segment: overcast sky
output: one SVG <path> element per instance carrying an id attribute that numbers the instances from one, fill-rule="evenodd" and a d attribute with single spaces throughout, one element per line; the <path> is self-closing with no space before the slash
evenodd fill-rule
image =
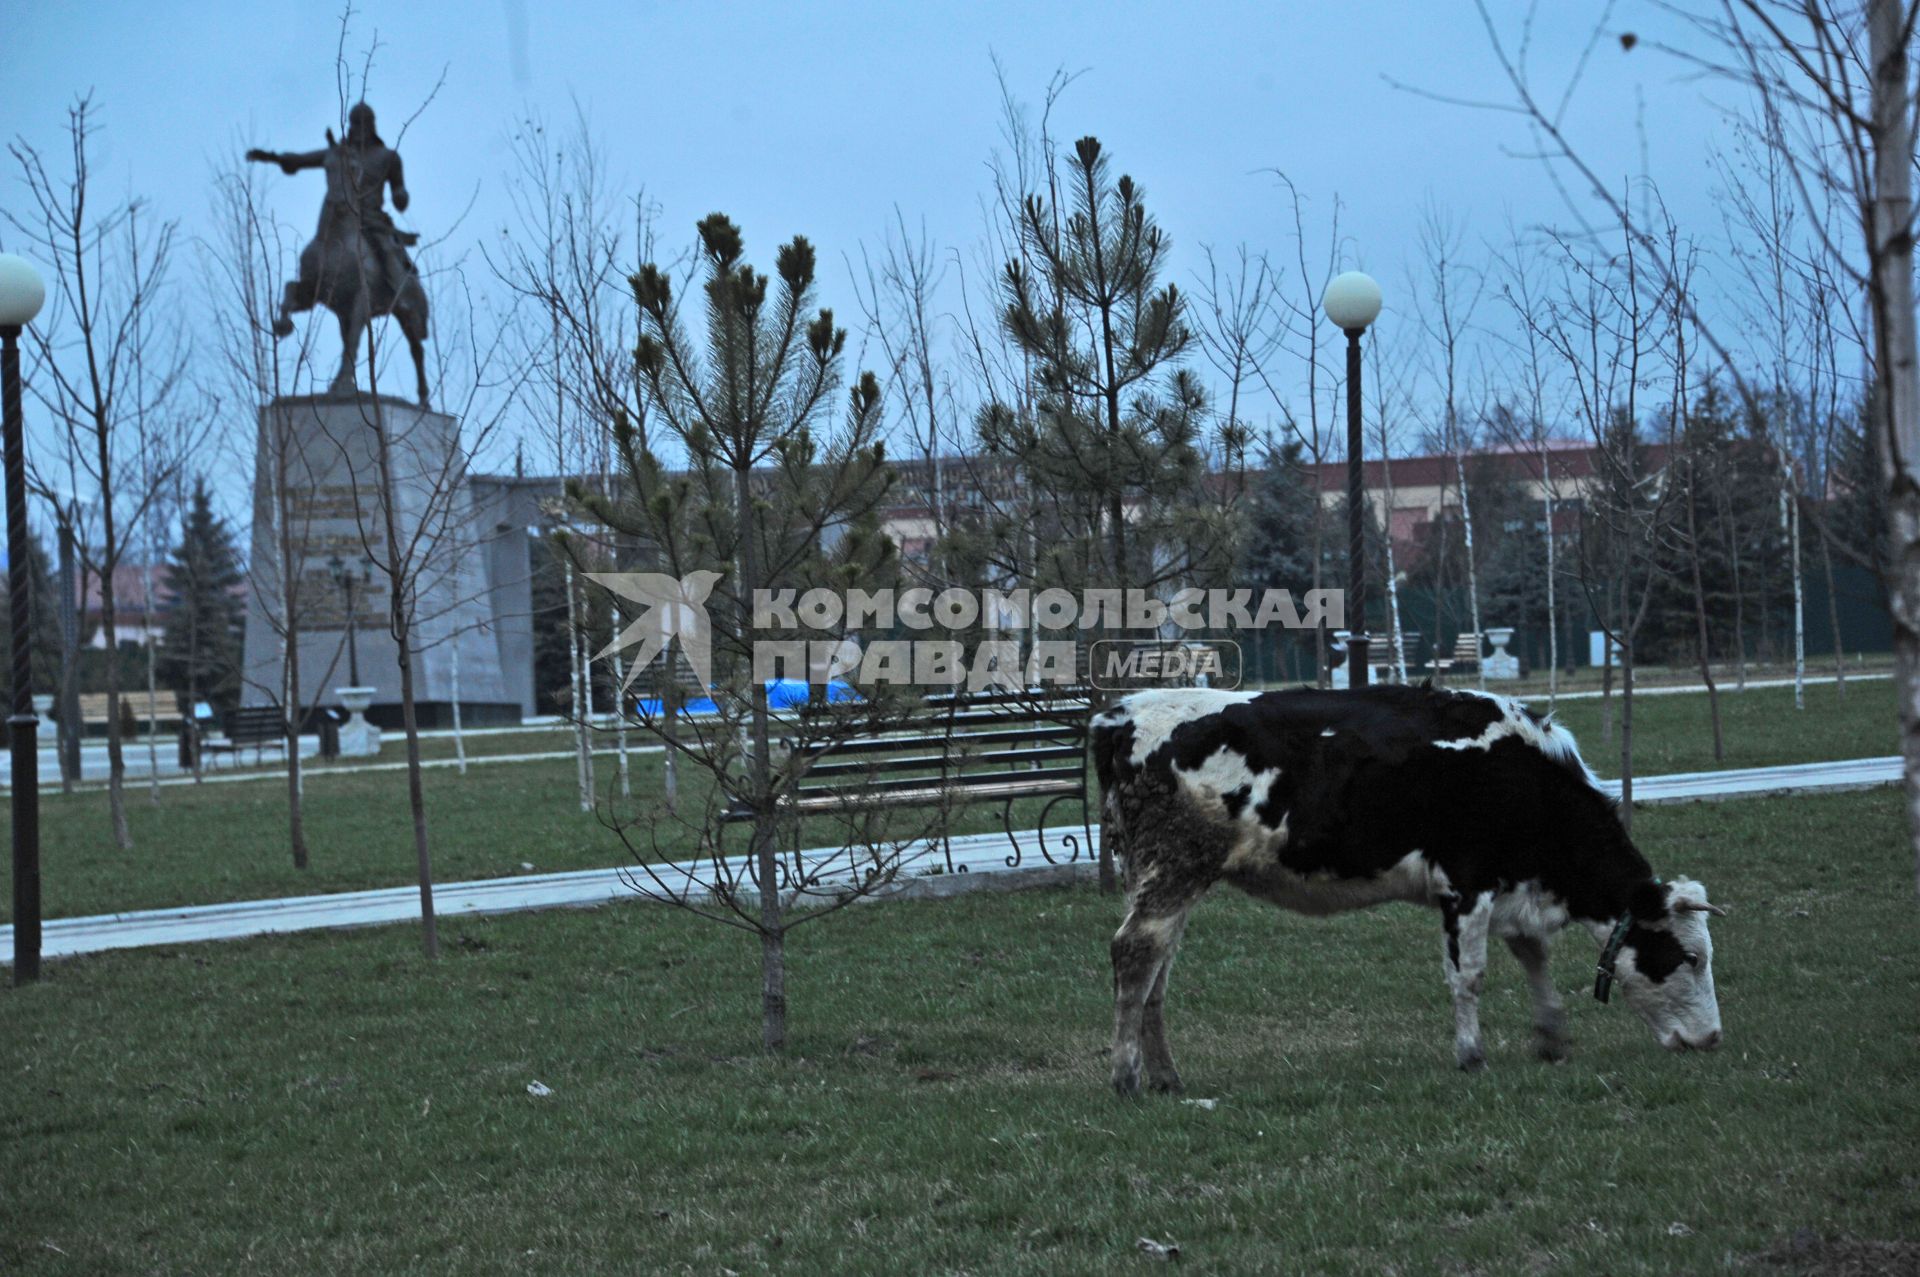
<path id="1" fill-rule="evenodd" d="M 1461 98 L 1508 98 L 1474 7 L 1449 0 L 1348 0 L 1342 3 L 1038 4 L 650 4 L 504 0 L 467 4 L 368 0 L 354 15 L 346 51 L 357 69 L 377 33 L 370 97 L 389 143 L 445 70 L 445 85 L 403 139 L 412 204 L 402 223 L 436 240 L 466 216 L 439 253 L 487 283 L 477 246 L 511 219 L 502 188 L 512 124 L 529 110 L 563 121 L 580 102 L 605 146 L 618 189 L 645 188 L 660 208 L 662 237 L 680 247 L 701 215 L 723 209 L 739 222 L 760 265 L 792 233 L 808 234 L 822 253 L 822 300 L 848 319 L 857 314 L 843 259 L 880 240 L 896 206 L 944 248 L 968 249 L 981 238 L 980 203 L 1000 125 L 995 55 L 1017 94 L 1037 102 L 1056 68 L 1082 72 L 1056 109 L 1056 136 L 1098 135 L 1178 244 L 1175 279 L 1191 285 L 1200 245 L 1248 243 L 1291 259 L 1291 218 L 1270 169 L 1283 169 L 1311 200 L 1318 239 L 1337 193 L 1351 262 L 1378 274 L 1388 294 L 1383 328 L 1401 321 L 1420 208 L 1430 200 L 1464 221 L 1476 238 L 1502 239 L 1505 224 L 1565 220 L 1566 210 L 1538 163 L 1512 156 L 1528 139 L 1514 117 L 1438 104 L 1389 86 L 1388 77 Z M 193 237 L 207 231 L 211 172 L 247 147 L 313 149 L 340 116 L 333 64 L 340 14 L 326 3 L 146 2 L 14 5 L 0 57 L 8 101 L 5 128 L 57 153 L 66 105 L 90 88 L 100 108 L 94 167 L 106 192 L 136 191 Z M 1645 163 L 1682 223 L 1721 233 L 1708 158 L 1728 127 L 1712 90 L 1645 43 L 1629 54 L 1611 37 L 1597 49 L 1569 114 L 1569 128 L 1599 169 L 1627 181 Z M 1532 52 L 1540 84 L 1557 91 L 1602 9 L 1583 0 L 1550 0 Z M 274 210 L 305 236 L 317 215 L 322 178 L 268 170 Z M 1619 3 L 1610 28 L 1681 39 L 1648 5 Z M 1503 34 L 1517 37 L 1523 4 L 1493 0 Z M 17 208 L 23 192 L 9 171 L 0 198 Z"/>

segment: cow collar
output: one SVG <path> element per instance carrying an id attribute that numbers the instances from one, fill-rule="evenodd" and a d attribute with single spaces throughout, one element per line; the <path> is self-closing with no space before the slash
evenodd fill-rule
<path id="1" fill-rule="evenodd" d="M 1597 968 L 1597 975 L 1593 994 L 1596 1000 L 1604 1004 L 1609 1003 L 1611 987 L 1615 977 L 1618 956 L 1633 920 L 1633 915 L 1629 912 L 1622 914 L 1615 924 L 1603 949 Z M 1653 881 L 1656 886 L 1661 885 L 1661 880 L 1657 876 Z"/>

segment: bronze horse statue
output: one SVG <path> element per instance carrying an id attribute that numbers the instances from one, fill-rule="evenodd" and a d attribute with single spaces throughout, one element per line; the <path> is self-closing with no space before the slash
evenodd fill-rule
<path id="1" fill-rule="evenodd" d="M 325 149 L 302 153 L 280 153 L 254 149 L 245 153 L 249 161 L 276 163 L 289 175 L 308 168 L 323 168 L 328 186 L 315 237 L 301 252 L 298 277 L 286 284 L 273 331 L 277 340 L 293 333 L 292 314 L 323 304 L 339 322 L 343 346 L 342 362 L 328 393 L 349 398 L 356 393 L 354 370 L 361 338 L 372 318 L 383 315 L 394 317 L 407 339 L 416 372 L 418 403 L 427 408 L 429 396 L 423 347 L 428 333 L 428 303 L 417 272 L 405 249 L 419 238 L 396 227 L 382 205 L 385 189 L 390 185 L 395 209 L 404 212 L 409 202 L 400 156 L 377 136 L 372 110 L 364 101 L 351 108 L 345 141 L 336 141 L 330 128 Z"/>

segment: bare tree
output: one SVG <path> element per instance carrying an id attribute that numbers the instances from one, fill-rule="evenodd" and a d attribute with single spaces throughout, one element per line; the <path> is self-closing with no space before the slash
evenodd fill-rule
<path id="1" fill-rule="evenodd" d="M 1566 275 L 1562 291 L 1544 319 L 1529 319 L 1567 367 L 1573 402 L 1591 436 L 1600 473 L 1588 494 L 1581 521 L 1581 579 L 1600 624 L 1609 654 L 1618 646 L 1621 673 L 1620 746 L 1623 820 L 1630 824 L 1633 780 L 1633 704 L 1637 636 L 1650 608 L 1676 485 L 1647 466 L 1639 431 L 1641 390 L 1650 380 L 1648 365 L 1673 330 L 1679 300 L 1670 288 L 1649 289 L 1642 273 L 1637 237 L 1628 230 L 1617 253 L 1587 251 L 1561 239 Z"/>
<path id="2" fill-rule="evenodd" d="M 1316 476 L 1345 438 L 1332 393 L 1338 377 L 1322 364 L 1320 302 L 1328 283 L 1338 271 L 1341 253 L 1340 202 L 1335 196 L 1327 228 L 1327 252 L 1317 270 L 1309 267 L 1304 195 L 1284 173 L 1273 169 L 1273 175 L 1286 188 L 1292 216 L 1297 278 L 1294 292 L 1278 294 L 1286 331 L 1283 346 L 1301 361 L 1307 412 L 1304 421 L 1290 408 L 1299 383 L 1289 387 L 1277 381 L 1278 371 L 1256 362 L 1254 370 L 1271 397 L 1289 432 L 1301 443 Z M 1322 589 L 1326 553 L 1326 507 L 1316 484 L 1312 514 L 1312 589 Z M 1316 684 L 1325 688 L 1330 680 L 1326 626 L 1315 627 Z M 1349 625 L 1364 625 L 1364 618 L 1349 618 Z"/>
<path id="3" fill-rule="evenodd" d="M 59 444 L 53 457 L 36 459 L 32 483 L 60 512 L 75 509 L 66 496 L 94 493 L 96 515 L 69 529 L 86 568 L 99 579 L 108 702 L 109 799 L 115 843 L 124 850 L 132 845 L 124 798 L 125 767 L 119 664 L 117 572 L 156 501 L 162 498 L 205 426 L 179 407 L 189 349 L 178 326 L 157 323 L 152 312 L 163 302 L 177 224 L 151 218 L 137 196 L 103 204 L 97 198 L 88 149 L 97 127 L 93 99 L 82 95 L 68 109 L 66 132 L 69 165 L 57 175 L 34 144 L 21 137 L 8 146 L 29 195 L 25 210 L 4 212 L 5 221 L 53 267 L 52 305 L 47 319 L 29 330 L 37 363 L 29 382 L 54 423 Z"/>
<path id="4" fill-rule="evenodd" d="M 879 346 L 888 370 L 886 385 L 895 405 L 895 416 L 923 463 L 924 494 L 936 538 L 945 537 L 949 516 L 945 469 L 946 455 L 957 439 L 955 389 L 941 352 L 943 321 L 935 300 L 948 270 L 922 224 L 917 234 L 910 233 L 904 216 L 896 205 L 892 224 L 876 258 L 862 245 L 860 271 L 848 265 L 869 338 Z"/>
<path id="5" fill-rule="evenodd" d="M 1553 452 L 1549 402 L 1550 375 L 1547 368 L 1548 350 L 1539 330 L 1529 318 L 1546 313 L 1547 299 L 1541 294 L 1535 271 L 1537 256 L 1515 228 L 1509 227 L 1508 249 L 1500 265 L 1504 277 L 1500 294 L 1518 322 L 1515 349 L 1519 358 L 1518 377 L 1522 388 L 1525 426 L 1506 441 L 1516 452 L 1533 457 L 1542 493 L 1548 628 L 1548 701 L 1550 711 L 1557 701 L 1559 666 L 1557 587 L 1558 574 L 1557 483 L 1553 470 Z"/>
<path id="6" fill-rule="evenodd" d="M 1795 343 L 1799 305 L 1798 269 L 1805 252 L 1798 243 L 1800 206 L 1792 190 L 1786 139 L 1778 117 L 1766 116 L 1759 124 L 1742 120 L 1736 128 L 1745 175 L 1735 171 L 1724 155 L 1719 161 L 1724 215 L 1729 219 L 1729 244 L 1748 286 L 1736 294 L 1745 299 L 1746 325 L 1756 332 L 1767 389 L 1760 418 L 1776 466 L 1778 519 L 1790 578 L 1795 707 L 1805 709 L 1805 586 L 1800 521 L 1801 498 L 1794 469 L 1795 445 L 1804 428 L 1803 400 L 1797 392 L 1795 369 L 1806 361 Z M 1671 274 L 1683 269 L 1675 262 Z"/>
<path id="7" fill-rule="evenodd" d="M 1913 167 L 1916 102 L 1912 49 L 1920 7 L 1914 0 L 1721 0 L 1669 5 L 1704 37 L 1712 53 L 1667 49 L 1671 56 L 1759 94 L 1770 116 L 1783 121 L 1783 156 L 1812 228 L 1824 229 L 1821 208 L 1828 199 L 1849 209 L 1854 229 L 1848 239 L 1820 234 L 1819 251 L 1840 278 L 1861 289 L 1867 298 L 1873 387 L 1871 412 L 1889 513 L 1889 541 L 1882 571 L 1894 619 L 1901 734 L 1916 882 L 1920 888 L 1920 353 L 1916 349 L 1913 271 Z M 1495 107 L 1521 115 L 1535 130 L 1548 165 L 1571 172 L 1620 221 L 1617 198 L 1567 134 L 1565 108 L 1549 109 L 1535 96 L 1524 54 L 1510 54 L 1484 3 L 1475 1 L 1514 100 Z M 1708 322 L 1697 331 L 1727 367 L 1750 406 L 1759 398 Z M 1573 96 L 1577 73 L 1560 97 L 1563 104 Z"/>
<path id="8" fill-rule="evenodd" d="M 278 670 L 261 690 L 287 714 L 286 775 L 289 849 L 295 869 L 308 868 L 309 854 L 305 836 L 304 777 L 298 735 L 304 701 L 301 637 L 316 601 L 308 593 L 309 560 L 315 549 L 311 502 L 302 499 L 299 477 L 314 471 L 318 459 L 305 456 L 306 440 L 289 415 L 264 408 L 283 394 L 313 382 L 311 325 L 289 353 L 276 346 L 270 329 L 283 286 L 283 265 L 291 251 L 286 230 L 264 210 L 257 169 L 235 164 L 215 171 L 212 201 L 214 234 L 201 245 L 208 290 L 207 327 L 217 360 L 209 370 L 208 397 L 259 413 L 253 453 L 255 546 L 266 540 L 273 553 L 248 557 L 247 572 L 253 607 L 252 621 L 272 629 L 279 653 Z M 195 776 L 200 775 L 201 760 L 197 749 L 192 757 Z M 322 674 L 313 685 L 324 689 L 329 678 Z"/>
<path id="9" fill-rule="evenodd" d="M 642 192 L 627 201 L 614 195 L 604 152 L 584 111 L 577 110 L 569 128 L 560 130 L 535 114 L 515 122 L 508 189 L 515 224 L 487 256 L 494 277 L 530 306 L 541 322 L 529 323 L 518 336 L 517 360 L 535 371 L 540 391 L 528 397 L 559 477 L 591 478 L 590 486 L 607 496 L 617 458 L 609 443 L 616 412 L 644 421 L 643 387 L 634 374 L 631 355 L 635 332 L 627 281 L 633 253 L 645 261 L 654 258 L 653 207 Z M 563 501 L 548 513 L 569 530 L 570 558 L 562 563 L 569 648 L 569 715 L 574 727 L 578 801 L 583 814 L 595 809 L 593 679 L 585 651 L 582 583 L 576 580 L 574 559 L 610 567 L 616 552 L 603 528 L 583 523 L 580 509 Z M 668 785 L 674 785 L 677 759 L 668 756 Z M 668 677 L 664 689 L 673 696 L 675 679 Z"/>
<path id="10" fill-rule="evenodd" d="M 1460 502 L 1470 621 L 1476 644 L 1475 667 L 1479 686 L 1485 688 L 1484 645 L 1471 499 L 1465 460 L 1470 444 L 1459 404 L 1464 344 L 1485 289 L 1485 275 L 1459 261 L 1465 244 L 1464 230 L 1439 207 L 1429 202 L 1421 217 L 1418 244 L 1425 261 L 1425 287 L 1412 290 L 1421 327 L 1434 347 L 1438 365 L 1435 374 L 1441 393 L 1439 436 L 1442 448 L 1453 457 Z"/>

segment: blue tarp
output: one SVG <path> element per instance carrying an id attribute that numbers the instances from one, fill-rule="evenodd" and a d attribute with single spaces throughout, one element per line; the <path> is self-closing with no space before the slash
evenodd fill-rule
<path id="1" fill-rule="evenodd" d="M 770 679 L 766 684 L 769 709 L 779 710 L 792 709 L 807 704 L 812 688 L 806 681 L 794 679 Z M 688 717 L 717 714 L 718 709 L 711 697 L 700 697 L 685 702 L 679 711 L 683 717 Z M 659 698 L 639 698 L 633 704 L 633 713 L 644 720 L 664 716 L 664 704 Z M 843 681 L 833 680 L 827 686 L 827 699 L 831 702 L 857 701 L 861 699 L 857 691 Z"/>

